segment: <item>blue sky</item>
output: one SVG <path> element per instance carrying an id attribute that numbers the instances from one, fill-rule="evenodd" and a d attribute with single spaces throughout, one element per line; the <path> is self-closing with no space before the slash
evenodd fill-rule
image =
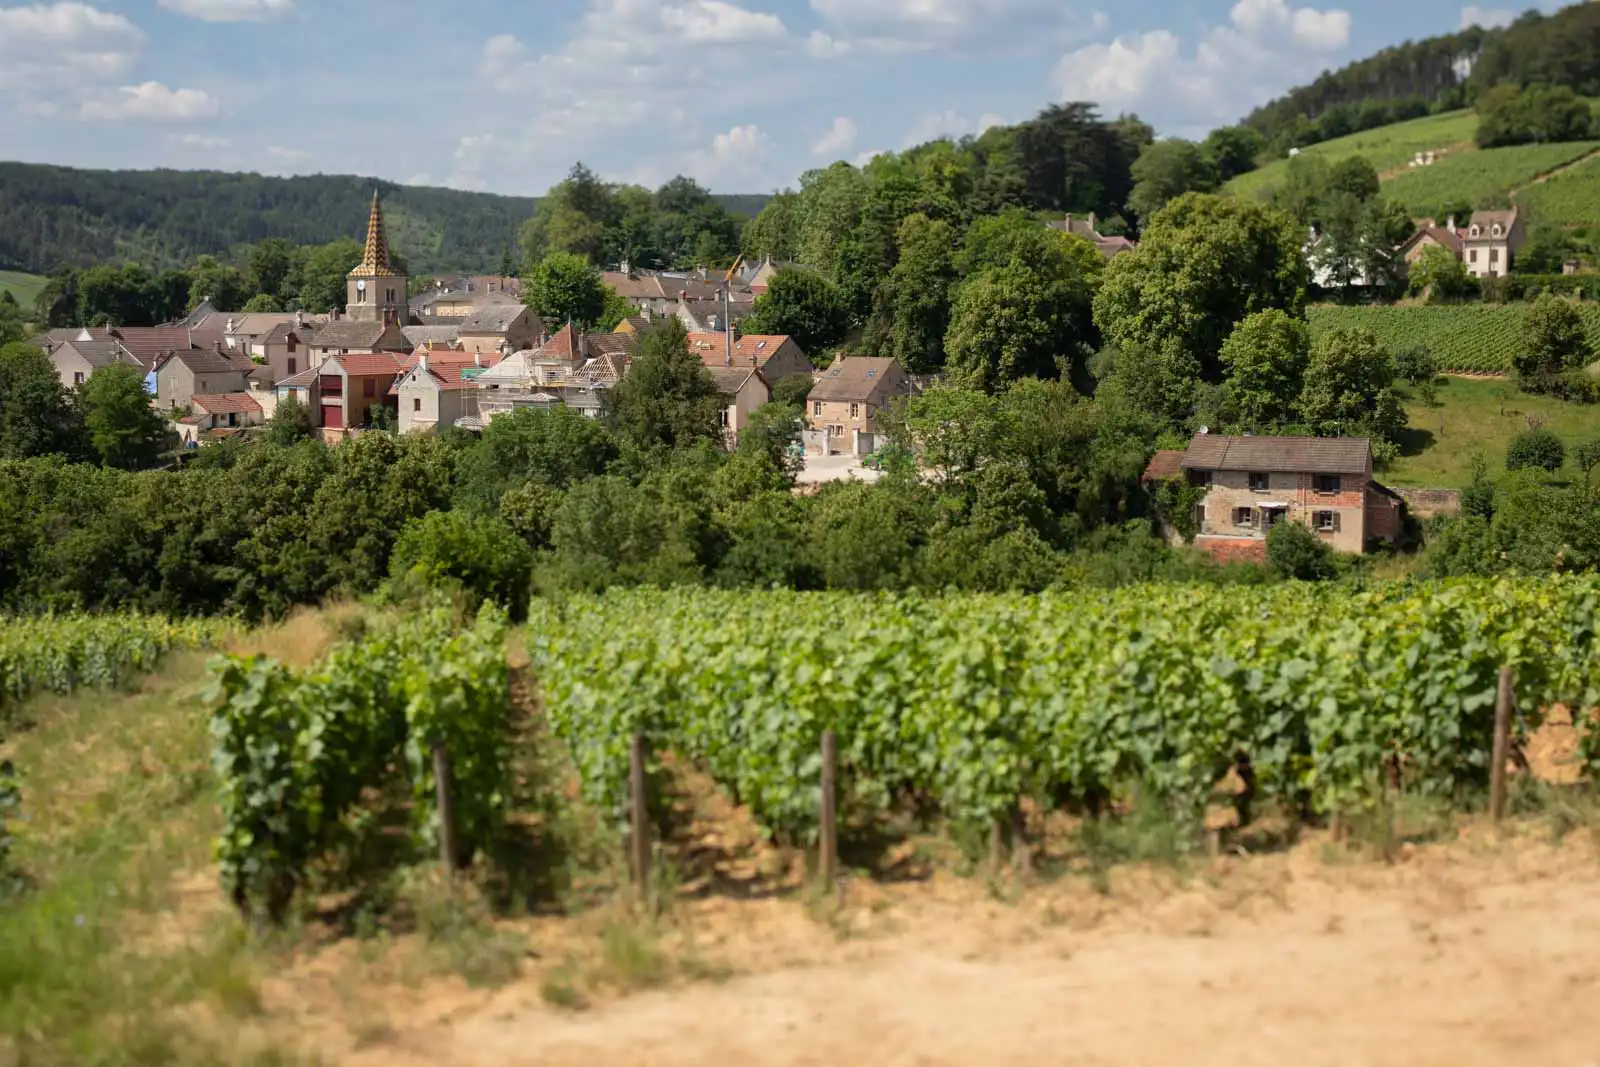
<path id="1" fill-rule="evenodd" d="M 789 185 L 812 166 L 1023 119 L 1051 101 L 1093 99 L 1108 113 L 1137 112 L 1165 135 L 1197 136 L 1321 71 L 1406 39 L 1510 20 L 1511 10 L 1450 0 L 527 0 L 50 0 L 21 4 L 0 0 L 0 158 L 85 166 L 207 168 L 268 173 L 356 173 L 405 182 L 518 194 L 541 194 L 580 158 L 609 179 L 655 184 L 683 172 L 722 192 L 762 192 Z"/>

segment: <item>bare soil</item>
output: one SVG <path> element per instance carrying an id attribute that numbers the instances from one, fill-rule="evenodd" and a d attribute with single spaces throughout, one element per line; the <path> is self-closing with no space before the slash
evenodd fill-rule
<path id="1" fill-rule="evenodd" d="M 668 988 L 596 1001 L 583 1011 L 553 1006 L 541 995 L 541 976 L 595 938 L 600 916 L 526 923 L 531 956 L 525 977 L 495 991 L 473 991 L 456 978 L 407 984 L 369 972 L 360 979 L 326 952 L 269 985 L 270 1014 L 292 1024 L 324 1061 L 360 1065 L 702 1065 L 1130 1063 L 1245 1064 L 1595 1064 L 1600 1057 L 1600 859 L 1593 836 L 1582 830 L 1558 845 L 1532 822 L 1508 840 L 1477 824 L 1446 845 L 1405 846 L 1393 865 L 1333 852 L 1326 839 L 1308 840 L 1286 854 L 1208 860 L 1185 877 L 1138 868 L 1118 869 L 1107 893 L 1075 877 L 1010 893 L 937 871 L 920 883 L 851 885 L 841 908 L 826 915 L 793 899 L 706 898 L 674 908 L 661 944 L 668 955 L 689 952 L 733 971 L 723 983 L 680 979 Z"/>

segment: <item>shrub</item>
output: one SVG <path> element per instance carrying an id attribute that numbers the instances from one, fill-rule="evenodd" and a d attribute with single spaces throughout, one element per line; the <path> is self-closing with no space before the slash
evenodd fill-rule
<path id="1" fill-rule="evenodd" d="M 523 539 L 506 522 L 494 517 L 474 517 L 460 511 L 434 511 L 407 524 L 396 543 L 390 562 L 390 578 L 400 592 L 425 591 L 428 587 L 456 583 L 476 601 L 491 600 L 507 607 L 519 619 L 526 612 L 531 580 L 533 554 Z"/>
<path id="2" fill-rule="evenodd" d="M 1553 391 L 1561 387 L 1559 379 L 1569 371 L 1580 370 L 1590 361 L 1591 353 L 1582 317 L 1574 304 L 1547 292 L 1533 303 L 1525 316 L 1523 343 L 1513 357 L 1513 364 L 1522 387 L 1535 391 Z"/>
<path id="3" fill-rule="evenodd" d="M 1543 429 L 1524 431 L 1514 437 L 1508 447 L 1506 461 L 1507 470 L 1513 471 L 1521 469 L 1541 469 L 1554 474 L 1565 462 L 1565 449 L 1559 437 L 1551 431 Z"/>
<path id="4" fill-rule="evenodd" d="M 1281 521 L 1270 529 L 1267 538 L 1268 565 L 1281 577 L 1309 581 L 1323 580 L 1336 577 L 1338 566 L 1332 549 L 1307 527 L 1295 521 Z"/>
<path id="5" fill-rule="evenodd" d="M 1432 381 L 1438 374 L 1437 363 L 1430 348 L 1425 344 L 1414 344 L 1397 350 L 1395 357 L 1395 370 L 1398 377 L 1413 384 L 1419 384 Z"/>

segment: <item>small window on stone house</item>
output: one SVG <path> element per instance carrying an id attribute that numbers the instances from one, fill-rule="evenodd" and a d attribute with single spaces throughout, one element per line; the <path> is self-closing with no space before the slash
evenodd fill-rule
<path id="1" fill-rule="evenodd" d="M 421 403 L 420 398 L 413 398 L 413 412 L 420 412 L 421 408 Z"/>
<path id="2" fill-rule="evenodd" d="M 293 358 L 289 358 L 287 361 L 287 371 L 290 376 L 296 373 L 297 365 L 297 361 Z"/>
<path id="3" fill-rule="evenodd" d="M 1474 249 L 1469 251 L 1469 262 L 1474 263 L 1478 262 L 1478 251 Z"/>
<path id="4" fill-rule="evenodd" d="M 1248 475 L 1248 485 L 1250 490 L 1258 492 L 1266 491 L 1269 486 L 1269 475 L 1265 472 L 1250 472 Z"/>
<path id="5" fill-rule="evenodd" d="M 83 372 L 74 372 L 73 376 L 75 385 L 82 385 L 85 379 L 85 376 Z"/>
<path id="6" fill-rule="evenodd" d="M 812 412 L 814 416 L 821 416 L 823 413 L 823 405 L 821 401 L 814 401 Z"/>
<path id="7" fill-rule="evenodd" d="M 1340 532 L 1340 516 L 1338 512 L 1325 510 L 1313 513 L 1313 526 L 1318 532 L 1329 533 Z"/>
<path id="8" fill-rule="evenodd" d="M 855 402 L 851 402 L 849 409 L 850 418 L 855 419 L 859 418 L 859 403 Z"/>
<path id="9" fill-rule="evenodd" d="M 1315 492 L 1329 494 L 1341 492 L 1341 479 L 1340 475 L 1319 474 L 1314 477 L 1313 487 Z"/>
<path id="10" fill-rule="evenodd" d="M 1213 472 L 1209 470 L 1191 469 L 1187 471 L 1188 484 L 1192 487 L 1209 487 L 1213 480 Z"/>
<path id="11" fill-rule="evenodd" d="M 1232 510 L 1232 521 L 1235 526 L 1251 528 L 1255 527 L 1255 509 L 1248 507 L 1237 507 Z"/>
<path id="12" fill-rule="evenodd" d="M 1491 264 L 1495 264 L 1499 262 L 1499 254 L 1500 250 L 1497 248 L 1491 248 L 1489 251 L 1489 261 Z"/>
<path id="13" fill-rule="evenodd" d="M 1492 229 L 1492 234 L 1494 237 L 1498 237 L 1502 236 L 1502 228 L 1500 224 L 1495 224 Z"/>
<path id="14" fill-rule="evenodd" d="M 725 430 L 729 428 L 730 424 L 730 414 L 728 408 L 723 408 L 720 412 L 720 425 Z"/>

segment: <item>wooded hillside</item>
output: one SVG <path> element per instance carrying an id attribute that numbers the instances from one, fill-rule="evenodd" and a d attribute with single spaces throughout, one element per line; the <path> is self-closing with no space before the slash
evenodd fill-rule
<path id="1" fill-rule="evenodd" d="M 1505 82 L 1523 85 L 1542 83 L 1567 86 L 1582 96 L 1600 94 L 1600 4 L 1580 3 L 1548 16 L 1531 10 L 1503 29 L 1487 30 L 1477 27 L 1388 48 L 1299 87 L 1253 111 L 1244 121 L 1281 151 L 1468 104 L 1484 89 Z"/>
<path id="2" fill-rule="evenodd" d="M 63 263 L 85 266 L 119 260 L 136 261 L 152 269 L 187 265 L 199 254 L 224 254 L 238 246 L 277 236 L 298 244 L 319 244 L 363 236 L 373 185 L 383 194 L 391 241 L 406 254 L 412 269 L 422 273 L 457 271 L 488 272 L 497 269 L 505 249 L 516 245 L 518 229 L 535 210 L 535 198 L 407 186 L 350 175 L 279 177 L 206 171 L 101 171 L 3 161 L 0 165 L 0 268 L 42 274 Z M 736 195 L 717 198 L 737 214 L 754 214 L 766 201 L 763 195 Z"/>

